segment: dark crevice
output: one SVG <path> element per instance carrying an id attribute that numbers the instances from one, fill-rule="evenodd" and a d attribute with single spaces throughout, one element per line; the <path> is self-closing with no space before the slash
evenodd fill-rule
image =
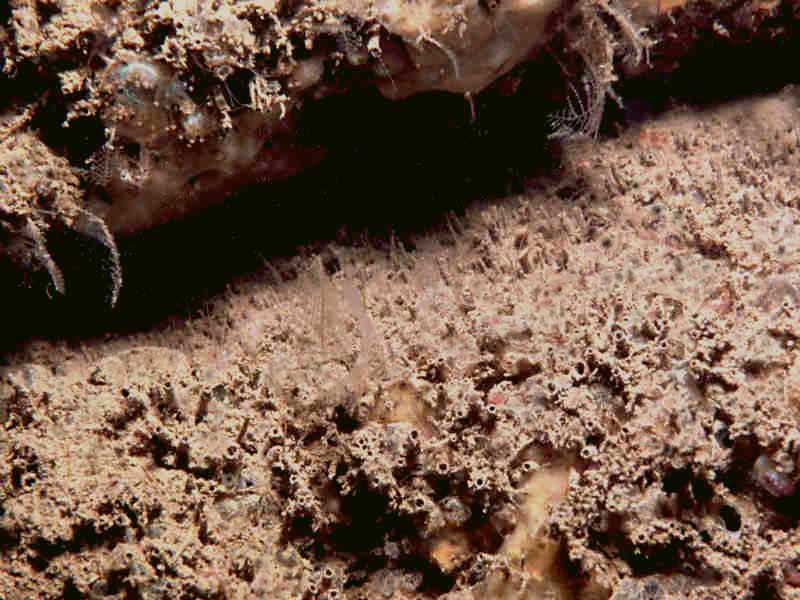
<path id="1" fill-rule="evenodd" d="M 119 241 L 124 283 L 118 307 L 112 312 L 98 310 L 96 297 L 104 298 L 102 284 L 92 284 L 96 270 L 91 257 L 78 248 L 74 262 L 78 280 L 68 303 L 50 299 L 39 284 L 18 286 L 10 299 L 24 308 L 23 314 L 37 314 L 37 319 L 21 319 L 4 335 L 6 348 L 33 335 L 77 339 L 109 330 L 126 333 L 144 329 L 170 318 L 184 318 L 198 312 L 208 299 L 224 291 L 231 282 L 263 274 L 265 258 L 284 276 L 292 278 L 294 259 L 316 254 L 332 241 L 347 245 L 367 244 L 388 251 L 391 239 L 400 239 L 408 249 L 419 236 L 447 231 L 446 214 L 463 212 L 472 203 L 520 192 L 536 177 L 557 175 L 561 159 L 561 146 L 548 140 L 547 115 L 561 107 L 568 91 L 560 65 L 546 52 L 536 62 L 520 67 L 512 74 L 518 84 L 511 94 L 505 79 L 475 98 L 475 123 L 468 103 L 458 95 L 432 93 L 393 103 L 369 91 L 358 90 L 306 105 L 299 124 L 299 143 L 329 148 L 329 159 L 290 181 L 244 188 L 228 202 L 177 222 Z M 763 68 L 800 53 L 796 23 L 791 23 L 779 39 L 723 40 L 693 30 L 691 54 L 681 56 L 676 69 L 655 71 L 617 83 L 616 90 L 626 101 L 625 109 L 608 102 L 600 135 L 615 136 L 620 128 L 636 125 L 677 105 L 709 106 L 737 97 L 774 91 L 800 78 L 800 71 Z M 64 104 L 56 93 L 36 112 L 35 125 L 49 145 L 78 165 L 102 143 L 104 134 L 99 119 L 80 119 L 63 130 Z M 20 99 L 31 101 L 53 83 L 22 65 L 14 81 L 22 90 Z M 231 86 L 237 97 L 243 93 L 247 76 L 235 74 Z M 654 66 L 660 61 L 670 48 L 654 48 Z"/>
<path id="2" fill-rule="evenodd" d="M 733 532 L 740 531 L 742 522 L 740 514 L 736 509 L 728 505 L 723 505 L 720 510 L 720 516 L 727 530 Z"/>
<path id="3" fill-rule="evenodd" d="M 70 540 L 49 540 L 40 537 L 29 544 L 33 554 L 29 559 L 33 567 L 38 571 L 42 571 L 46 569 L 52 560 L 66 553 L 77 553 L 87 549 L 92 549 L 104 546 L 110 549 L 125 539 L 125 528 L 119 525 L 115 525 L 104 531 L 98 532 L 93 521 L 85 521 L 73 527 L 73 534 Z"/>
<path id="4" fill-rule="evenodd" d="M 36 11 L 38 14 L 38 24 L 40 28 L 44 27 L 55 16 L 62 12 L 60 6 L 56 3 L 50 4 L 46 2 L 38 2 L 36 5 Z"/>
<path id="5" fill-rule="evenodd" d="M 672 540 L 667 543 L 649 546 L 638 544 L 625 544 L 622 549 L 622 557 L 630 566 L 635 576 L 642 577 L 647 575 L 679 572 L 687 567 L 691 569 L 691 565 L 697 564 L 697 560 L 693 557 L 688 555 L 685 545 L 677 540 Z"/>
<path id="6" fill-rule="evenodd" d="M 19 545 L 21 537 L 18 531 L 16 530 L 4 528 L 0 528 L 0 555 L 8 552 L 15 547 Z M 0 515 L 3 513 L 0 510 Z"/>
<path id="7" fill-rule="evenodd" d="M 70 578 L 65 582 L 61 597 L 62 600 L 83 600 L 86 596 L 78 588 L 72 578 Z"/>
<path id="8" fill-rule="evenodd" d="M 0 0 L 0 21 L 4 26 L 8 26 L 12 15 L 12 11 L 11 7 L 10 0 Z"/>
<path id="9" fill-rule="evenodd" d="M 356 430 L 360 426 L 360 422 L 352 415 L 348 412 L 344 406 L 338 405 L 334 411 L 333 420 L 339 433 L 349 434 Z"/>

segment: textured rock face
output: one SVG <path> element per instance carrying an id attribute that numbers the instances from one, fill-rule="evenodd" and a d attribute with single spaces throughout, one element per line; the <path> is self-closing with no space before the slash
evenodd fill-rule
<path id="1" fill-rule="evenodd" d="M 800 519 L 797 484 L 800 477 L 800 271 L 800 148 L 797 89 L 781 93 L 702 112 L 680 109 L 610 139 L 566 146 L 561 169 L 517 196 L 478 205 L 402 245 L 326 244 L 320 254 L 281 259 L 208 301 L 203 312 L 137 333 L 66 343 L 33 342 L 0 370 L 0 597 L 285 598 L 503 600 L 796 598 L 800 580 Z"/>
<path id="2" fill-rule="evenodd" d="M 577 599 L 794 597 L 800 587 L 800 429 L 800 322 L 800 183 L 797 89 L 700 115 L 681 110 L 597 144 L 566 143 L 560 169 L 514 198 L 475 209 L 405 246 L 392 238 L 380 249 L 329 244 L 324 256 L 296 257 L 231 289 L 191 319 L 130 336 L 72 344 L 33 344 L 0 368 L 0 597 L 404 599 Z M 4 80 L 0 82 L 0 276 L 11 266 L 53 295 L 68 293 L 73 282 L 54 249 L 75 237 L 104 265 L 106 301 L 113 305 L 121 289 L 120 263 L 114 239 L 187 215 L 251 181 L 283 179 L 318 162 L 325 151 L 297 135 L 304 109 L 330 96 L 367 88 L 394 100 L 431 90 L 473 95 L 504 74 L 556 31 L 564 54 L 584 67 L 572 103 L 554 119 L 556 133 L 593 135 L 618 68 L 633 73 L 651 63 L 668 71 L 688 46 L 706 41 L 701 22 L 723 37 L 777 29 L 796 4 L 689 5 L 664 18 L 662 5 L 636 8 L 644 22 L 660 19 L 658 45 L 649 44 L 621 5 L 595 2 L 569 6 L 570 26 L 548 24 L 561 7 L 520 2 L 443 4 L 86 3 L 19 3 L 2 13 Z"/>

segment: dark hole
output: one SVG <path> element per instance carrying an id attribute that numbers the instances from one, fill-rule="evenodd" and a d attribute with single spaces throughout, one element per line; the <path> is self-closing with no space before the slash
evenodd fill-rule
<path id="1" fill-rule="evenodd" d="M 18 531 L 0 528 L 0 553 L 9 550 L 20 543 L 20 536 Z"/>
<path id="2" fill-rule="evenodd" d="M 327 274 L 332 276 L 341 270 L 340 260 L 333 254 L 322 256 L 322 262 L 324 267 Z"/>
<path id="3" fill-rule="evenodd" d="M 715 438 L 719 444 L 723 447 L 728 448 L 732 447 L 733 443 L 731 439 L 729 431 L 726 425 L 715 432 Z"/>
<path id="4" fill-rule="evenodd" d="M 761 451 L 757 440 L 755 436 L 739 437 L 731 446 L 732 452 L 732 459 L 730 465 L 727 470 L 722 473 L 719 478 L 725 486 L 734 491 L 739 491 L 749 486 L 751 482 L 751 474 L 752 466 L 759 455 Z"/>
<path id="5" fill-rule="evenodd" d="M 231 97 L 230 100 L 233 107 L 249 105 L 252 101 L 250 97 L 250 84 L 254 77 L 254 73 L 248 69 L 237 69 L 231 76 L 226 79 L 225 83 L 228 91 Z"/>
<path id="6" fill-rule="evenodd" d="M 753 592 L 751 597 L 761 600 L 778 600 L 784 596 L 779 591 L 773 575 L 765 572 L 756 577 L 753 587 Z"/>
<path id="7" fill-rule="evenodd" d="M 665 476 L 662 484 L 664 492 L 669 494 L 681 491 L 689 482 L 691 475 L 691 471 L 686 468 L 670 470 Z"/>
<path id="8" fill-rule="evenodd" d="M 172 24 L 162 23 L 157 25 L 156 25 L 148 35 L 150 44 L 149 45 L 156 48 L 161 46 L 165 42 L 168 37 L 173 37 L 177 31 Z"/>
<path id="9" fill-rule="evenodd" d="M 79 600 L 85 597 L 76 586 L 73 580 L 71 578 L 66 581 L 63 589 L 62 596 L 61 595 L 62 600 Z"/>
<path id="10" fill-rule="evenodd" d="M 52 18 L 54 16 L 62 12 L 60 8 L 57 4 L 49 4 L 41 2 L 36 3 L 36 10 L 39 16 L 38 23 L 40 27 L 44 27 Z"/>
<path id="11" fill-rule="evenodd" d="M 605 438 L 605 434 L 601 433 L 598 433 L 587 436 L 586 443 L 590 445 L 599 446 L 603 442 Z"/>
<path id="12" fill-rule="evenodd" d="M 46 238 L 47 247 L 53 257 L 57 257 L 58 263 L 69 291 L 63 303 L 76 310 L 94 311 L 97 318 L 107 314 L 108 299 L 112 296 L 114 283 L 112 275 L 114 262 L 113 249 L 108 246 L 90 230 L 85 233 L 58 224 L 48 230 Z"/>
<path id="13" fill-rule="evenodd" d="M 12 12 L 10 3 L 8 0 L 4 0 L 0 2 L 0 22 L 7 24 L 10 20 Z"/>
<path id="14" fill-rule="evenodd" d="M 693 478 L 691 484 L 692 494 L 696 502 L 703 504 L 709 501 L 713 495 L 713 487 L 704 479 Z"/>
<path id="15" fill-rule="evenodd" d="M 359 421 L 346 411 L 342 405 L 340 405 L 335 408 L 333 420 L 337 428 L 340 433 L 351 433 L 359 427 Z"/>
<path id="16" fill-rule="evenodd" d="M 121 145 L 121 149 L 124 154 L 129 157 L 135 159 L 139 159 L 141 151 L 140 145 L 135 142 L 126 142 Z"/>
<path id="17" fill-rule="evenodd" d="M 12 485 L 14 489 L 19 489 L 22 485 L 22 477 L 24 470 L 19 466 L 14 466 L 11 471 L 11 479 Z"/>
<path id="18" fill-rule="evenodd" d="M 101 583 L 98 585 L 93 586 L 95 592 L 104 593 L 107 595 L 115 595 L 120 593 L 120 592 L 129 590 L 132 592 L 131 586 L 127 579 L 130 574 L 130 570 L 129 568 L 111 570 L 108 574 L 107 581 L 105 584 Z"/>
<path id="19" fill-rule="evenodd" d="M 733 507 L 726 505 L 720 509 L 720 516 L 727 530 L 734 532 L 739 531 L 741 527 L 741 517 L 738 512 Z"/>
<path id="20" fill-rule="evenodd" d="M 327 430 L 324 426 L 319 425 L 319 426 L 314 427 L 307 433 L 303 439 L 303 443 L 306 445 L 310 445 L 318 441 L 323 437 Z"/>

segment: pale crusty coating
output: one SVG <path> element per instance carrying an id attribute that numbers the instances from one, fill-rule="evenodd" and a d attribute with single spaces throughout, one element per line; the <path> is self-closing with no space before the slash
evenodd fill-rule
<path id="1" fill-rule="evenodd" d="M 413 253 L 394 241 L 386 250 L 330 244 L 321 256 L 280 261 L 215 299 L 206 315 L 132 336 L 84 341 L 80 349 L 41 341 L 13 357 L 0 382 L 1 452 L 9 469 L 0 489 L 0 593 L 12 598 L 76 595 L 153 597 L 474 599 L 798 598 L 800 589 L 797 493 L 799 424 L 800 254 L 798 91 L 791 87 L 783 93 L 699 113 L 681 109 L 609 141 L 568 145 L 559 177 L 538 181 L 525 194 L 472 208 L 433 233 L 418 236 Z"/>

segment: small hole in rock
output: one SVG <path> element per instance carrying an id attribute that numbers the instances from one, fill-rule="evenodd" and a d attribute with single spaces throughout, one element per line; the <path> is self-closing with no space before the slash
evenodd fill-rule
<path id="1" fill-rule="evenodd" d="M 741 527 L 741 517 L 736 509 L 728 505 L 724 505 L 720 510 L 720 516 L 727 530 L 734 532 L 739 531 Z"/>

